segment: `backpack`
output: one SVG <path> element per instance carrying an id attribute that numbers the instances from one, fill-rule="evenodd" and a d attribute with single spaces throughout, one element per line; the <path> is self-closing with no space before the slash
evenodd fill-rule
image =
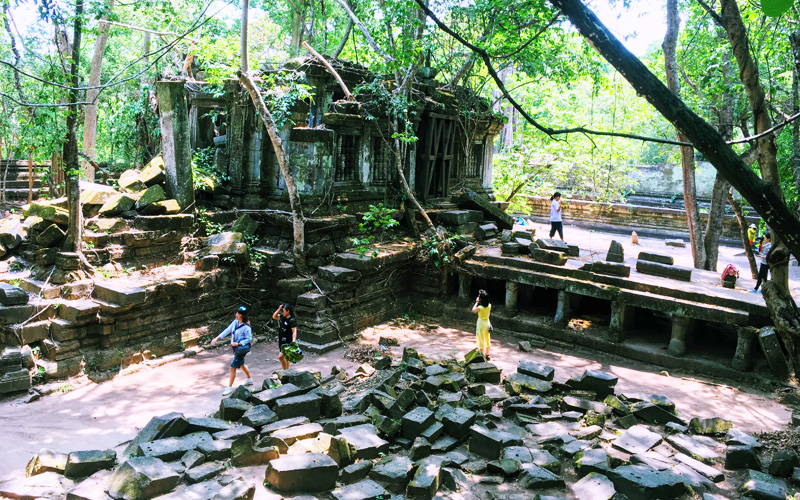
<path id="1" fill-rule="evenodd" d="M 728 276 L 733 276 L 737 278 L 739 277 L 739 272 L 733 264 L 727 264 L 723 271 L 722 272 L 721 276 L 721 280 L 723 280 Z"/>

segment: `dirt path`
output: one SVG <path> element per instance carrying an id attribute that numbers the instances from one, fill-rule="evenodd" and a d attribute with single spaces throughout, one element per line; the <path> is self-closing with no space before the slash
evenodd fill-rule
<path id="1" fill-rule="evenodd" d="M 0 481 L 19 475 L 29 459 L 42 447 L 65 452 L 86 449 L 108 449 L 132 438 L 153 416 L 175 411 L 191 416 L 204 416 L 216 411 L 228 371 L 229 351 L 224 348 L 202 352 L 195 357 L 121 376 L 101 384 L 89 384 L 64 394 L 56 393 L 29 404 L 14 400 L 0 401 L 0 420 L 4 453 L 0 454 Z M 721 416 L 732 420 L 737 428 L 748 431 L 777 430 L 789 422 L 791 411 L 769 396 L 754 390 L 723 387 L 682 379 L 674 372 L 670 377 L 658 375 L 658 370 L 639 363 L 579 348 L 553 346 L 527 354 L 517 350 L 517 340 L 498 335 L 493 340 L 492 360 L 508 374 L 514 371 L 520 359 L 530 359 L 556 367 L 556 380 L 564 381 L 588 368 L 601 369 L 619 375 L 618 393 L 634 393 L 663 394 L 675 402 L 679 413 L 683 418 Z M 390 349 L 399 355 L 403 346 L 410 346 L 431 357 L 461 356 L 475 345 L 471 323 L 443 326 L 421 323 L 414 328 L 392 326 L 391 322 L 365 330 L 362 342 L 376 343 L 381 335 L 395 337 L 402 346 Z M 276 346 L 271 343 L 259 343 L 246 358 L 257 384 L 279 367 Z M 357 365 L 342 358 L 344 350 L 338 349 L 320 356 L 309 355 L 298 367 L 318 370 L 326 376 L 333 365 L 341 365 L 351 373 Z M 465 313 L 465 321 L 472 319 Z"/>

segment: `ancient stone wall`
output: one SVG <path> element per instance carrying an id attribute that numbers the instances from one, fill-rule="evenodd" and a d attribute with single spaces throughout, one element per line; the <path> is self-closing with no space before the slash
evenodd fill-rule
<path id="1" fill-rule="evenodd" d="M 648 207 L 617 203 L 605 203 L 581 200 L 562 199 L 564 225 L 584 226 L 620 230 L 634 230 L 641 234 L 657 232 L 667 235 L 679 233 L 689 238 L 685 212 L 681 210 L 653 207 Z M 537 196 L 528 196 L 529 213 L 532 218 L 543 221 L 549 220 L 550 202 L 549 197 Z M 734 215 L 726 215 L 723 225 L 723 238 L 740 241 L 738 222 Z M 758 216 L 747 216 L 747 224 L 759 222 Z M 705 228 L 707 214 L 701 214 L 702 224 Z"/>

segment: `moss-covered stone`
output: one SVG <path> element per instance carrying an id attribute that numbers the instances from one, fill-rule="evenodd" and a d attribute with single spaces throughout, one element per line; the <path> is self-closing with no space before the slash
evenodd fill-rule
<path id="1" fill-rule="evenodd" d="M 165 200 L 166 196 L 163 189 L 160 185 L 153 185 L 142 192 L 136 203 L 135 207 L 137 211 L 141 211 L 153 203 Z"/>
<path id="2" fill-rule="evenodd" d="M 151 161 L 142 171 L 139 176 L 144 185 L 149 187 L 158 184 L 163 183 L 166 179 L 164 171 L 164 162 L 162 156 L 157 156 L 151 160 Z"/>
<path id="3" fill-rule="evenodd" d="M 37 244 L 42 247 L 50 247 L 54 246 L 59 243 L 64 236 L 65 236 L 65 232 L 60 229 L 56 224 L 51 224 L 48 228 L 43 231 L 36 239 Z"/>
<path id="4" fill-rule="evenodd" d="M 130 210 L 136 202 L 136 199 L 128 194 L 118 194 L 111 197 L 100 209 L 98 213 L 102 216 L 110 217 L 118 215 Z"/>

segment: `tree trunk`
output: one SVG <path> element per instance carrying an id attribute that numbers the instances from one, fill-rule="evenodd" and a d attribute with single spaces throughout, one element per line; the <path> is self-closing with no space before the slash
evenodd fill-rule
<path id="1" fill-rule="evenodd" d="M 295 57 L 299 55 L 304 28 L 306 11 L 307 5 L 306 0 L 294 0 L 289 2 L 292 7 L 291 38 L 289 53 L 291 57 Z"/>
<path id="2" fill-rule="evenodd" d="M 331 55 L 331 59 L 337 59 L 343 50 L 350 36 L 350 34 L 354 25 L 352 19 L 348 19 L 348 23 L 344 34 L 339 44 Z"/>
<path id="3" fill-rule="evenodd" d="M 706 255 L 702 227 L 697 203 L 694 152 L 692 146 L 680 146 L 683 186 L 683 195 L 691 246 L 695 268 L 703 269 L 706 261 Z M 676 53 L 677 41 L 680 29 L 680 21 L 677 0 L 667 0 L 667 31 L 662 46 L 664 57 L 667 87 L 674 92 L 676 96 L 680 96 L 680 86 Z M 679 142 L 686 142 L 686 138 L 679 130 L 676 137 Z"/>
<path id="4" fill-rule="evenodd" d="M 789 37 L 791 46 L 794 64 L 792 74 L 792 98 L 791 100 L 792 116 L 800 112 L 800 28 L 791 33 Z M 800 124 L 796 120 L 792 125 L 792 154 L 790 158 L 790 164 L 796 188 L 800 193 Z M 800 204 L 799 202 L 794 212 L 800 216 Z"/>
<path id="5" fill-rule="evenodd" d="M 101 89 L 88 89 L 86 95 L 86 101 L 92 103 L 85 106 L 82 152 L 94 160 L 96 156 L 96 140 L 98 109 L 97 98 Z M 99 22 L 98 31 L 90 67 L 88 86 L 92 87 L 100 85 L 103 59 L 105 50 L 110 33 L 110 26 L 105 22 L 108 16 L 103 16 Z M 95 176 L 95 169 L 90 163 L 84 162 L 84 178 L 94 182 Z M 107 0 L 106 5 L 109 12 L 114 6 L 114 0 Z"/>
<path id="6" fill-rule="evenodd" d="M 569 19 L 600 54 L 626 78 L 639 95 L 644 97 L 669 121 L 685 134 L 690 141 L 755 209 L 764 219 L 776 235 L 780 235 L 793 253 L 800 255 L 800 223 L 769 184 L 754 174 L 714 128 L 693 112 L 612 35 L 599 19 L 578 0 L 549 0 Z"/>
<path id="7" fill-rule="evenodd" d="M 729 189 L 727 196 L 728 203 L 730 204 L 736 216 L 740 231 L 740 235 L 750 267 L 752 279 L 757 279 L 758 271 L 757 261 L 756 260 L 749 242 L 749 239 L 747 233 L 748 226 L 741 207 L 738 201 L 734 198 L 732 189 Z"/>
<path id="8" fill-rule="evenodd" d="M 305 255 L 304 230 L 305 218 L 303 214 L 301 201 L 296 187 L 287 155 L 282 143 L 277 127 L 271 114 L 265 104 L 260 92 L 250 77 L 247 73 L 237 72 L 239 79 L 250 95 L 254 105 L 266 128 L 276 156 L 278 165 L 284 178 L 293 216 L 293 252 L 295 267 L 300 274 L 307 274 L 308 270 Z"/>
<path id="9" fill-rule="evenodd" d="M 763 282 L 763 297 L 773 319 L 776 331 L 781 337 L 791 360 L 796 374 L 800 368 L 800 350 L 798 346 L 800 342 L 800 312 L 789 292 L 773 280 Z"/>
<path id="10" fill-rule="evenodd" d="M 718 171 L 715 177 L 714 187 L 712 193 L 707 222 L 703 243 L 705 250 L 705 260 L 701 269 L 712 271 L 716 271 L 718 262 L 719 252 L 719 243 L 723 230 L 727 192 L 729 191 L 730 185 Z"/>
<path id="11" fill-rule="evenodd" d="M 240 71 L 244 73 L 249 71 L 248 40 L 249 10 L 249 0 L 242 0 L 241 26 L 240 45 Z"/>
<path id="12" fill-rule="evenodd" d="M 754 133 L 759 134 L 773 127 L 767 107 L 766 95 L 759 79 L 759 69 L 750 52 L 747 31 L 742 19 L 736 0 L 721 0 L 721 23 L 728 35 L 736 62 L 739 68 L 739 74 L 749 101 L 753 117 Z M 777 160 L 777 147 L 774 133 L 756 139 L 759 155 L 758 162 L 763 179 L 770 184 L 776 196 L 783 202 L 783 195 L 780 183 Z M 773 246 L 768 257 L 772 279 L 787 290 L 789 274 L 788 270 L 789 252 L 781 234 L 773 234 L 772 239 Z"/>
<path id="13" fill-rule="evenodd" d="M 63 148 L 63 153 L 69 216 L 69 223 L 67 233 L 62 247 L 62 251 L 81 253 L 82 229 L 82 212 L 80 204 L 80 191 L 79 184 L 80 166 L 78 156 L 77 134 L 78 104 L 70 104 L 66 120 L 67 136 Z M 70 70 L 70 82 L 73 88 L 69 93 L 70 103 L 78 103 L 80 95 L 77 89 L 79 84 L 80 44 L 81 46 L 82 28 L 83 0 L 77 0 L 75 11 L 74 29 Z"/>

